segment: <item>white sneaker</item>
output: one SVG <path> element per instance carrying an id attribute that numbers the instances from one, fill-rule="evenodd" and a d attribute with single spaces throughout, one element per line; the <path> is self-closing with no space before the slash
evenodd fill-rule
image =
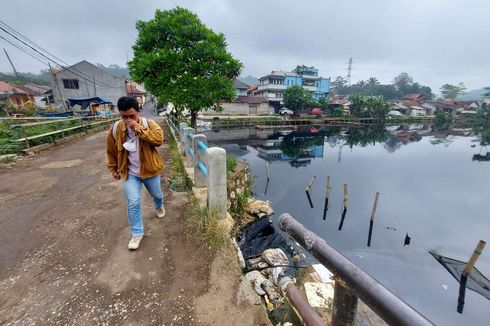
<path id="1" fill-rule="evenodd" d="M 142 240 L 143 236 L 133 236 L 129 242 L 128 247 L 128 249 L 133 250 L 135 250 L 139 248 L 140 241 Z"/>
<path id="2" fill-rule="evenodd" d="M 163 218 L 165 215 L 165 209 L 163 205 L 161 208 L 157 208 L 156 210 L 156 214 L 158 218 Z"/>

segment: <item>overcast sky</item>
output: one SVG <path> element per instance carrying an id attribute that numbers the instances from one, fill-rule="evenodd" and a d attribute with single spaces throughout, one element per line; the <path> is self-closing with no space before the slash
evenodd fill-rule
<path id="1" fill-rule="evenodd" d="M 408 72 L 417 81 L 438 90 L 442 84 L 464 82 L 468 89 L 490 86 L 490 2 L 483 0 L 315 0 L 311 1 L 283 0 L 197 0 L 193 1 L 135 0 L 81 0 L 77 1 L 55 0 L 18 0 L 0 2 L 0 19 L 68 63 L 75 63 L 83 59 L 96 63 L 125 65 L 127 56 L 132 57 L 131 46 L 136 38 L 135 21 L 152 19 L 155 9 L 166 9 L 180 6 L 193 10 L 208 27 L 225 34 L 230 50 L 245 66 L 242 75 L 262 76 L 273 70 L 291 70 L 298 64 L 315 65 L 323 77 L 346 76 L 349 57 L 353 57 L 352 82 L 375 76 L 383 83 L 391 82 L 396 75 L 403 71 Z M 6 48 L 18 70 L 24 72 L 37 72 L 45 66 L 0 39 L 1 46 Z M 0 72 L 12 72 L 11 68 L 4 54 L 0 53 Z"/>

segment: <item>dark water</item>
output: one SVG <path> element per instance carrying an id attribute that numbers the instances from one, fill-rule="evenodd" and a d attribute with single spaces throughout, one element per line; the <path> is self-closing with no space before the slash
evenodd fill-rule
<path id="1" fill-rule="evenodd" d="M 445 325 L 490 325 L 490 301 L 470 290 L 466 290 L 466 301 L 463 314 L 456 313 L 459 284 L 427 251 L 432 250 L 455 259 L 467 261 L 479 240 L 490 241 L 490 161 L 485 161 L 486 149 L 466 130 L 434 132 L 431 126 L 392 126 L 367 129 L 352 128 L 302 129 L 287 132 L 259 131 L 252 129 L 213 132 L 207 133 L 209 142 L 225 147 L 229 153 L 249 162 L 255 178 L 255 193 L 258 198 L 270 200 L 276 217 L 285 212 L 290 213 L 305 225 L 436 324 Z M 380 194 L 374 225 L 371 247 L 367 247 L 369 220 L 376 191 Z M 338 231 L 341 214 L 344 182 L 349 186 L 349 205 L 342 231 Z M 475 267 L 490 279 L 490 247 L 481 256 Z M 331 195 L 326 220 L 323 220 L 323 208 L 327 175 L 331 177 Z M 317 177 L 311 193 L 312 209 L 305 194 L 305 187 L 313 176 Z M 270 183 L 266 185 L 266 161 L 270 163 Z M 404 246 L 406 232 L 411 238 L 411 245 Z"/>

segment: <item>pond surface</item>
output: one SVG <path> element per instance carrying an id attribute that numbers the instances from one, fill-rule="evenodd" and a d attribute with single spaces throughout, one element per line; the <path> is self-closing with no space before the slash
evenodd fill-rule
<path id="1" fill-rule="evenodd" d="M 490 163 L 485 147 L 481 147 L 477 138 L 464 129 L 436 132 L 430 126 L 412 125 L 369 128 L 348 128 L 342 127 L 308 128 L 280 131 L 247 129 L 207 132 L 209 142 L 226 148 L 228 153 L 248 161 L 255 179 L 254 192 L 258 198 L 270 200 L 277 219 L 283 213 L 289 213 L 429 319 L 440 325 L 490 325 L 490 301 L 474 291 L 467 289 L 463 314 L 456 312 L 459 284 L 428 252 L 432 252 L 467 262 L 479 240 L 490 241 Z M 374 224 L 371 247 L 367 247 L 369 221 L 376 191 L 380 193 Z M 480 272 L 490 278 L 490 248 L 486 248 L 476 265 Z M 344 184 L 348 184 L 348 208 L 342 230 L 338 230 L 341 217 Z M 331 194 L 326 219 L 323 219 L 326 176 L 331 176 Z M 317 177 L 311 191 L 312 208 L 305 194 L 305 188 L 313 176 Z M 270 163 L 270 182 L 266 184 L 266 162 Z M 403 245 L 407 232 L 411 240 L 410 245 Z"/>

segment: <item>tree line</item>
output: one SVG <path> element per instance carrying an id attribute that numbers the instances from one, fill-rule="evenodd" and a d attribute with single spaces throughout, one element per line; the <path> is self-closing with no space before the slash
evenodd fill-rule
<path id="1" fill-rule="evenodd" d="M 340 95 L 344 95 L 359 94 L 367 96 L 382 96 L 388 100 L 395 100 L 403 98 L 406 94 L 420 94 L 424 96 L 424 98 L 429 100 L 434 98 L 434 94 L 429 86 L 422 85 L 417 82 L 406 72 L 403 72 L 396 76 L 391 84 L 381 84 L 376 77 L 372 77 L 366 80 L 362 80 L 352 85 L 348 85 L 348 82 L 346 78 L 339 76 L 332 81 L 330 87 L 331 94 Z"/>

